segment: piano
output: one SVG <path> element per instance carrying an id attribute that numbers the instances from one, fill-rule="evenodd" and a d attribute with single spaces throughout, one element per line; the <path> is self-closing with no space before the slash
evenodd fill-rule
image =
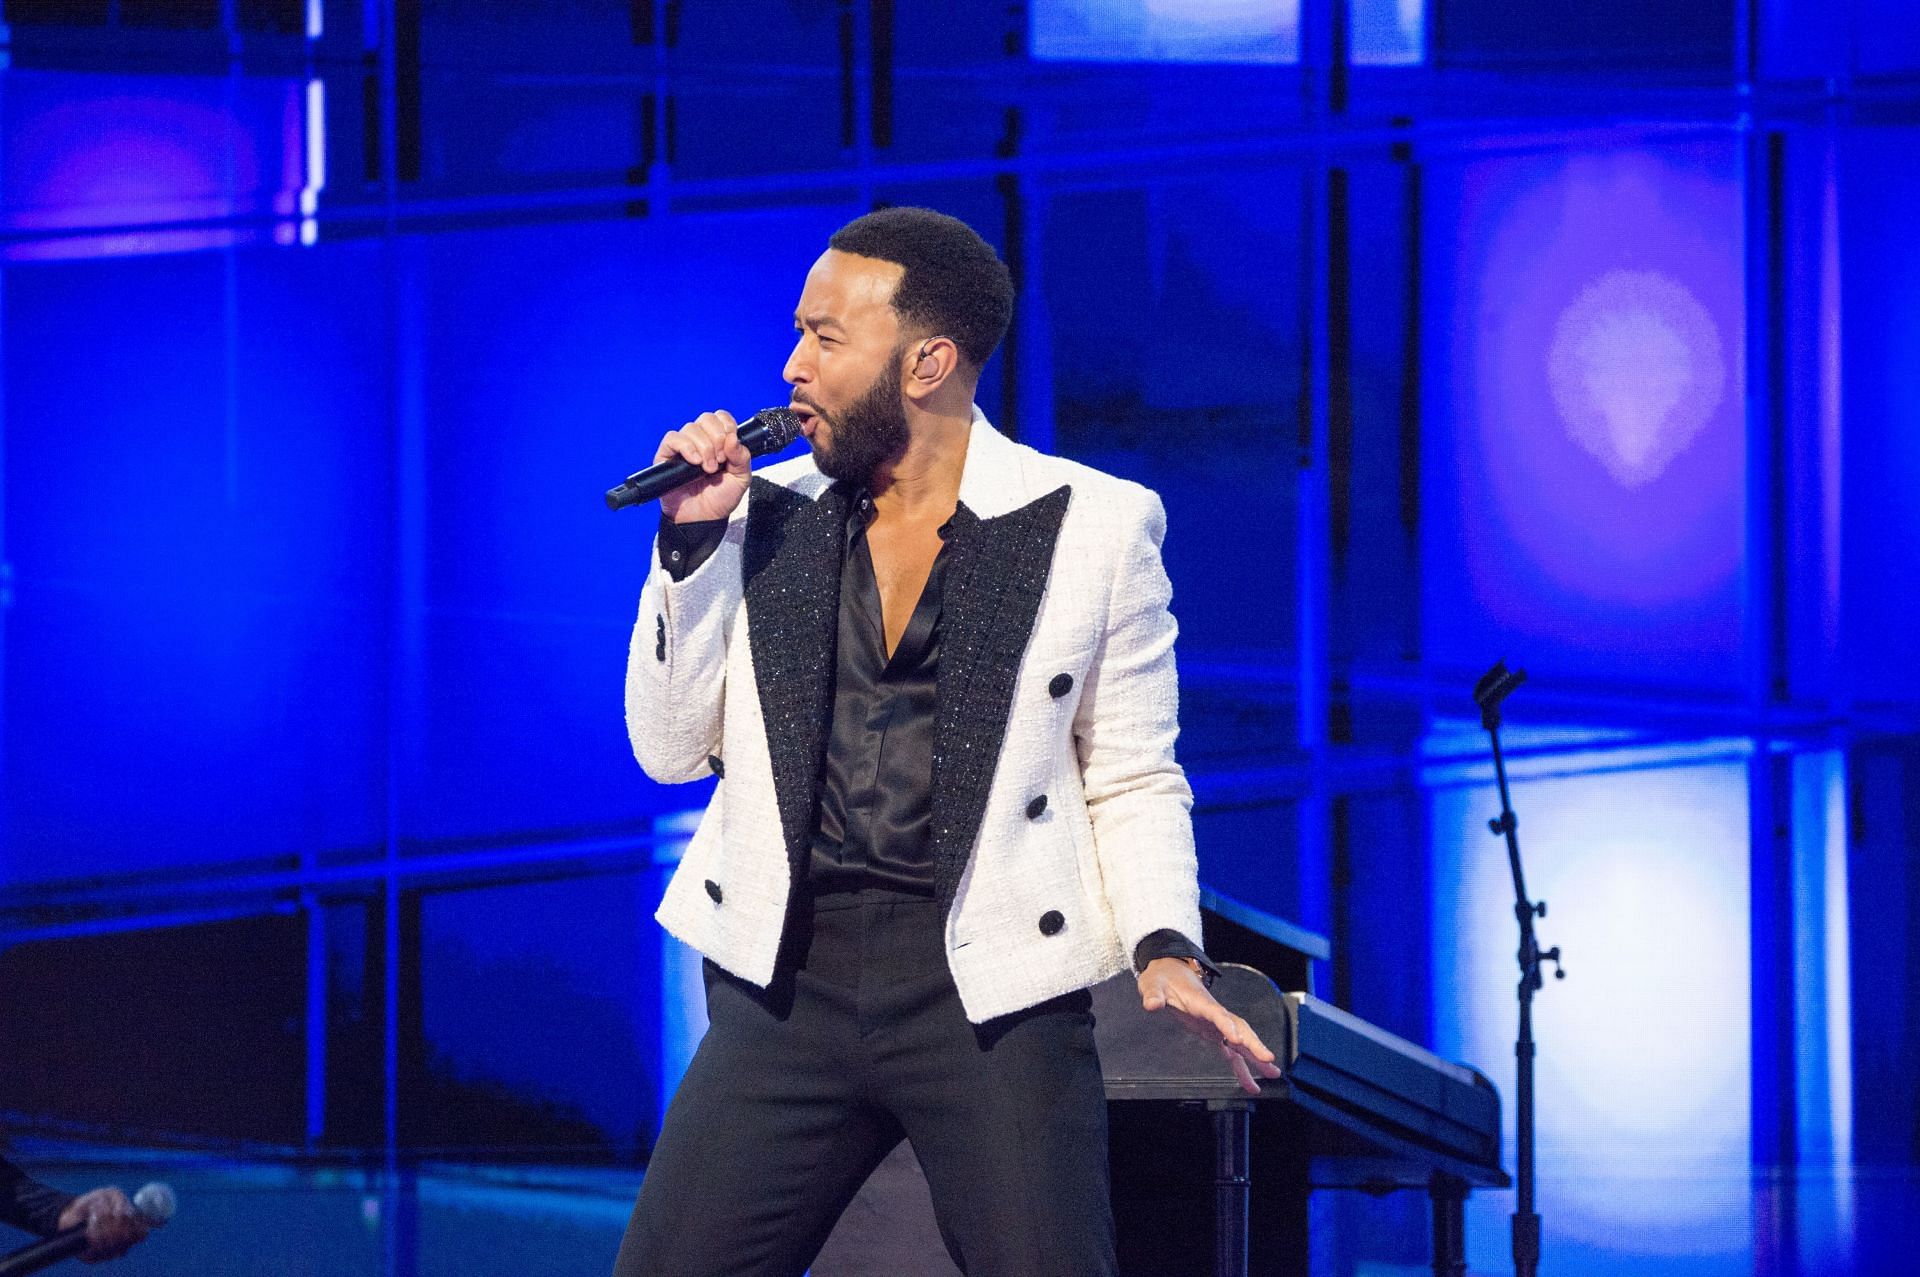
<path id="1" fill-rule="evenodd" d="M 1255 1097 L 1242 1092 L 1215 1048 L 1141 1008 L 1132 978 L 1124 974 L 1094 988 L 1096 1034 L 1109 1104 L 1110 1157 L 1120 1270 L 1127 1277 L 1307 1277 L 1307 1202 L 1312 1191 L 1421 1191 L 1430 1198 L 1435 1277 L 1465 1277 L 1464 1202 L 1473 1188 L 1504 1188 L 1499 1093 L 1477 1069 L 1448 1061 L 1314 996 L 1312 963 L 1331 956 L 1327 939 L 1211 890 L 1202 889 L 1205 945 L 1221 969 L 1213 994 L 1252 1025 L 1283 1068 Z M 875 1172 L 839 1223 L 811 1270 L 814 1277 L 957 1277 L 933 1222 L 925 1181 L 905 1143 Z"/>

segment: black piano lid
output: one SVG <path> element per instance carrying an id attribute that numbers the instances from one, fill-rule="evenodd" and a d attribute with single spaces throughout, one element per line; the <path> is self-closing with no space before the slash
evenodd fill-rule
<path id="1" fill-rule="evenodd" d="M 1277 1121 L 1292 1132 L 1286 1141 L 1322 1161 L 1330 1155 L 1346 1166 L 1358 1155 L 1398 1165 L 1397 1180 L 1418 1182 L 1435 1169 L 1482 1187 L 1507 1184 L 1500 1166 L 1500 1108 L 1497 1093 L 1476 1071 L 1453 1063 L 1317 999 L 1282 993 L 1261 971 L 1228 962 L 1213 989 L 1219 1001 L 1247 1019 L 1283 1065 L 1281 1078 L 1263 1082 L 1252 1107 L 1267 1116 L 1256 1119 L 1256 1129 Z M 1181 1030 L 1170 1018 L 1143 1011 L 1133 976 L 1125 973 L 1093 987 L 1095 1030 L 1108 1099 L 1116 1101 L 1247 1102 L 1215 1046 Z M 1288 1127 L 1287 1109 L 1309 1117 L 1313 1125 Z M 1377 1168 L 1365 1178 L 1380 1180 Z"/>
<path id="2" fill-rule="evenodd" d="M 1473 1087 L 1488 1085 L 1485 1078 L 1476 1070 L 1447 1060 L 1415 1044 L 1310 994 L 1295 993 L 1290 995 L 1297 1005 L 1314 1017 L 1364 1038 L 1393 1054 L 1417 1062 L 1434 1073 L 1449 1077 L 1464 1086 Z"/>
<path id="3" fill-rule="evenodd" d="M 1437 1152 L 1444 1152 L 1498 1175 L 1500 1152 L 1500 1104 L 1497 1092 L 1480 1072 L 1449 1061 L 1309 995 L 1289 994 L 1286 999 L 1293 1015 L 1295 1053 L 1286 1076 L 1300 1097 L 1316 1097 L 1374 1129 L 1390 1127 Z"/>

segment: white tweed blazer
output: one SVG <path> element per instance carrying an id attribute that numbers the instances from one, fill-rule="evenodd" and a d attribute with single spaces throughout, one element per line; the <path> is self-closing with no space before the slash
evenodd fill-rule
<path id="1" fill-rule="evenodd" d="M 1007 440 L 975 409 L 949 554 L 937 696 L 933 823 L 949 966 L 968 1017 L 977 1023 L 1095 983 L 1125 969 L 1139 940 L 1164 927 L 1201 941 L 1189 787 L 1174 754 L 1178 700 L 1170 585 L 1160 558 L 1165 509 L 1151 490 Z M 807 456 L 760 471 L 712 557 L 677 583 L 652 559 L 629 652 L 624 706 L 631 744 L 646 774 L 665 784 L 723 775 L 656 913 L 662 926 L 727 971 L 763 987 L 772 977 L 795 873 L 804 866 L 831 699 L 832 625 L 836 610 L 840 523 L 808 516 L 840 496 Z"/>

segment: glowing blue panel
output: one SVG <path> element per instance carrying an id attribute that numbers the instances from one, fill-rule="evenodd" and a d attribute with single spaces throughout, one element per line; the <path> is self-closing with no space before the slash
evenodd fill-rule
<path id="1" fill-rule="evenodd" d="M 1354 65 L 1392 66 L 1414 65 L 1424 61 L 1427 0 L 1351 0 L 1349 36 L 1350 58 Z"/>
<path id="2" fill-rule="evenodd" d="M 202 249 L 267 238 L 289 243 L 295 238 L 302 191 L 318 186 L 308 135 L 309 89 L 302 81 L 253 77 L 117 76 L 7 70 L 0 73 L 0 206 L 0 229 L 64 236 L 15 242 L 4 253 L 7 260 L 124 255 Z M 241 228 L 216 225 L 161 229 L 156 224 L 222 219 L 275 213 L 288 221 Z"/>
<path id="3" fill-rule="evenodd" d="M 1910 0 L 1856 0 L 1851 27 L 1853 34 L 1851 45 L 1857 57 L 1856 72 L 1865 75 L 1911 72 L 1920 68 L 1920 25 Z"/>
<path id="4" fill-rule="evenodd" d="M 1831 10 L 1814 0 L 1760 0 L 1756 6 L 1754 28 L 1764 73 L 1771 78 L 1809 78 L 1846 73 L 1849 61 L 1848 47 L 1855 22 L 1835 21 Z"/>
<path id="5" fill-rule="evenodd" d="M 1536 1003 L 1538 1154 L 1548 1264 L 1557 1271 L 1630 1271 L 1636 1274 L 1748 1274 L 1751 1266 L 1748 812 L 1744 762 L 1730 762 L 1517 782 L 1513 804 L 1521 816 L 1530 890 L 1552 905 L 1541 936 L 1565 951 L 1569 978 L 1549 982 Z M 1503 1093 L 1512 1167 L 1515 943 L 1511 884 L 1503 846 L 1485 828 L 1499 804 L 1490 783 L 1438 790 L 1433 794 L 1435 1036 L 1442 1055 L 1479 1062 Z M 1475 1271 L 1503 1270 L 1510 1195 L 1476 1194 L 1471 1238 Z"/>
<path id="6" fill-rule="evenodd" d="M 6 627 L 7 870 L 19 879 L 82 876 L 166 865 L 367 846 L 381 837 L 386 805 L 386 620 L 392 495 L 380 246 L 363 242 L 292 253 L 269 248 L 10 265 L 6 270 L 5 417 L 7 553 L 16 580 Z"/>
<path id="7" fill-rule="evenodd" d="M 1792 760 L 1792 830 L 1795 1122 L 1798 1163 L 1808 1170 L 1796 1192 L 1799 1217 L 1796 1240 L 1804 1272 L 1856 1271 L 1848 1266 L 1856 1224 L 1856 1194 L 1852 1175 L 1855 1111 L 1848 893 L 1849 826 L 1847 760 L 1840 750 L 1802 754 Z"/>
<path id="8" fill-rule="evenodd" d="M 1838 258 L 1840 313 L 1832 318 L 1832 367 L 1841 371 L 1835 401 L 1823 416 L 1838 436 L 1843 465 L 1833 496 L 1839 511 L 1838 545 L 1833 552 L 1842 566 L 1839 605 L 1849 694 L 1861 702 L 1920 703 L 1920 663 L 1913 659 L 1912 583 L 1920 552 L 1920 360 L 1920 243 L 1913 233 L 1912 212 L 1920 198 L 1920 130 L 1907 127 L 1852 130 L 1843 144 L 1832 205 L 1840 227 Z"/>
<path id="9" fill-rule="evenodd" d="M 1033 56 L 1039 59 L 1137 62 L 1297 63 L 1300 58 L 1299 0 L 1037 0 L 1030 12 Z"/>
<path id="10" fill-rule="evenodd" d="M 1650 150 L 1563 153 L 1474 160 L 1432 173 L 1433 296 L 1426 326 L 1437 346 L 1428 357 L 1431 417 L 1426 472 L 1433 476 L 1423 549 L 1429 645 L 1435 658 L 1478 668 L 1493 654 L 1523 652 L 1536 671 L 1726 687 L 1738 676 L 1744 505 L 1743 348 L 1741 206 L 1732 139 Z"/>
<path id="11" fill-rule="evenodd" d="M 831 231 L 859 210 L 827 206 L 744 215 L 446 234 L 422 243 L 420 385 L 424 494 L 420 717 L 403 738 L 410 755 L 401 798 L 407 833 L 418 839 L 491 838 L 515 831 L 569 829 L 638 819 L 703 800 L 699 786 L 663 790 L 646 781 L 632 758 L 621 718 L 621 673 L 657 519 L 656 508 L 609 514 L 599 496 L 609 483 L 649 462 L 661 434 L 714 407 L 742 414 L 787 400 L 781 372 L 792 338 L 791 315 L 803 278 Z"/>

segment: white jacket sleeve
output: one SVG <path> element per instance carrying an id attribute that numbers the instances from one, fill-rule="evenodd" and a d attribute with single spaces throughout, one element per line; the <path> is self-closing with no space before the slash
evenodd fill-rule
<path id="1" fill-rule="evenodd" d="M 727 660 L 734 622 L 742 602 L 742 546 L 744 518 L 730 522 L 720 546 L 696 569 L 678 583 L 658 564 L 657 547 L 629 647 L 625 692 L 626 726 L 634 753 L 646 775 L 663 784 L 690 781 L 710 776 L 709 756 L 719 753 Z"/>
<path id="2" fill-rule="evenodd" d="M 1178 684 L 1173 647 L 1178 627 L 1170 611 L 1171 586 L 1160 557 L 1166 514 L 1158 497 L 1146 491 L 1134 519 L 1129 520 L 1112 581 L 1107 619 L 1073 723 L 1096 855 L 1127 955 L 1147 934 L 1168 927 L 1201 944 L 1197 873 L 1191 817 L 1192 791 L 1173 753 L 1178 729 Z"/>

